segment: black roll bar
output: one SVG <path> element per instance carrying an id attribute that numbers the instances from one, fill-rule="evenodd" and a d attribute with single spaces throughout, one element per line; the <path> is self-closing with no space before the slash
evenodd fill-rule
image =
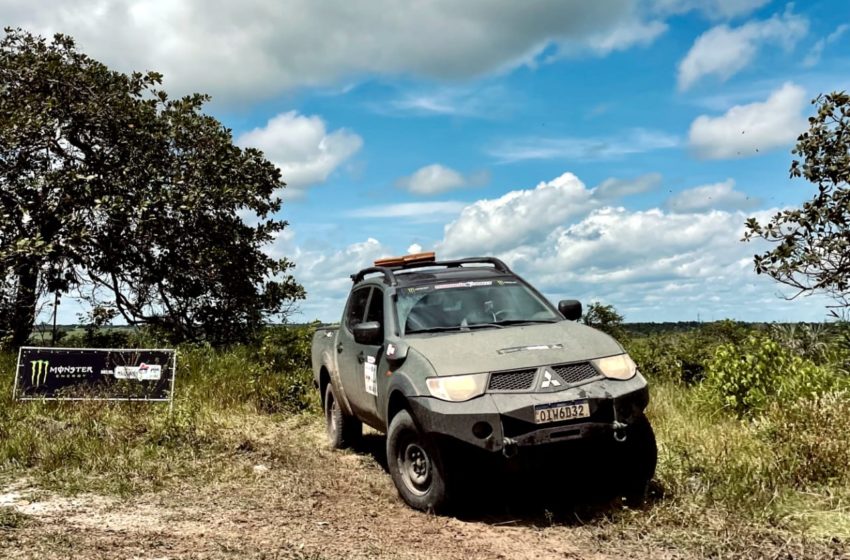
<path id="1" fill-rule="evenodd" d="M 508 274 L 512 273 L 509 267 L 500 259 L 493 257 L 472 257 L 454 260 L 423 262 L 414 262 L 392 267 L 371 267 L 363 269 L 357 273 L 351 275 L 351 279 L 355 284 L 363 280 L 366 275 L 374 273 L 381 273 L 384 277 L 384 283 L 391 286 L 397 285 L 397 280 L 395 277 L 394 272 L 419 268 L 441 267 L 452 268 L 459 268 L 465 265 L 474 264 L 491 264 L 497 271 Z"/>

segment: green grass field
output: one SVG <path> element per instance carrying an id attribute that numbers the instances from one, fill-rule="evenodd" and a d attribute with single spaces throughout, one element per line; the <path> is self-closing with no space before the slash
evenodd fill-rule
<path id="1" fill-rule="evenodd" d="M 850 444 L 850 397 L 846 391 L 845 350 L 835 339 L 826 340 L 820 359 L 799 349 L 762 350 L 743 333 L 734 339 L 711 332 L 696 332 L 667 338 L 633 338 L 627 344 L 651 383 L 650 417 L 659 443 L 659 461 L 653 500 L 647 510 L 612 509 L 586 526 L 593 536 L 604 539 L 619 532 L 639 532 L 662 548 L 668 541 L 692 551 L 739 551 L 748 543 L 721 537 L 731 530 L 754 536 L 754 542 L 796 542 L 803 548 L 850 542 Z M 29 479 L 43 489 L 62 494 L 91 493 L 124 496 L 163 491 L 188 480 L 200 486 L 231 477 L 234 453 L 252 447 L 254 427 L 303 417 L 307 423 L 320 424 L 319 404 L 306 363 L 310 329 L 300 333 L 269 336 L 261 346 L 220 350 L 204 347 L 180 348 L 174 408 L 142 403 L 18 403 L 11 400 L 15 358 L 11 353 L 0 356 L 0 477 L 6 481 Z M 750 377 L 765 356 L 774 362 L 764 376 L 783 377 L 754 406 L 739 408 L 729 405 L 729 395 L 763 381 Z M 721 361 L 724 348 L 741 351 L 730 364 Z M 7 526 L 25 522 L 7 511 L 0 518 Z M 689 369 L 702 359 L 698 376 Z M 791 370 L 784 371 L 781 361 L 789 361 Z M 797 363 L 788 356 L 798 356 L 806 363 Z M 702 337 L 710 342 L 691 340 L 686 337 Z M 269 453 L 286 453 L 285 446 Z M 313 453 L 309 445 L 299 453 Z"/>

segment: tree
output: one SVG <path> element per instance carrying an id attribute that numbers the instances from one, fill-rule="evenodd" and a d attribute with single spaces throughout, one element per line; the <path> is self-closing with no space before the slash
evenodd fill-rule
<path id="1" fill-rule="evenodd" d="M 809 129 L 799 136 L 794 152 L 803 161 L 793 160 L 790 170 L 790 177 L 803 177 L 818 187 L 817 193 L 799 209 L 784 210 L 778 213 L 762 226 L 754 217 L 747 220 L 745 240 L 760 238 L 776 245 L 771 249 L 754 257 L 755 269 L 758 274 L 766 274 L 783 284 L 793 287 L 797 291 L 789 299 L 808 293 L 821 292 L 830 295 L 836 302 L 832 312 L 838 316 L 838 309 L 850 307 L 850 187 L 850 95 L 843 92 L 817 96 L 812 102 L 817 108 L 816 115 L 809 118 Z"/>
<path id="2" fill-rule="evenodd" d="M 205 339 L 216 344 L 248 338 L 269 315 L 284 312 L 305 293 L 291 275 L 292 262 L 268 256 L 263 250 L 288 223 L 273 217 L 282 205 L 275 193 L 284 186 L 278 169 L 257 150 L 235 147 L 231 132 L 201 110 L 208 97 L 197 93 L 172 101 L 160 87 L 162 76 L 154 72 L 125 74 L 114 71 L 78 51 L 72 38 L 58 34 L 50 41 L 18 29 L 7 29 L 0 45 L 0 332 L 13 347 L 25 343 L 33 324 L 37 302 L 46 294 L 78 292 L 95 307 L 111 309 L 132 325 L 153 325 L 179 340 Z"/>
<path id="3" fill-rule="evenodd" d="M 591 302 L 582 318 L 582 322 L 586 325 L 601 330 L 618 339 L 624 338 L 625 332 L 622 326 L 623 322 L 623 316 L 618 313 L 613 305 L 604 305 L 600 302 Z"/>

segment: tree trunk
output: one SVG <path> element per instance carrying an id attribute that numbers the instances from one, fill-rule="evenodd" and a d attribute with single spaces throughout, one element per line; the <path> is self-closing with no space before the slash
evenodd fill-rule
<path id="1" fill-rule="evenodd" d="M 31 333 L 35 319 L 35 312 L 37 303 L 38 279 L 38 268 L 34 262 L 28 262 L 21 265 L 18 269 L 18 287 L 12 314 L 11 328 L 12 332 L 11 347 L 17 348 L 26 344 Z"/>

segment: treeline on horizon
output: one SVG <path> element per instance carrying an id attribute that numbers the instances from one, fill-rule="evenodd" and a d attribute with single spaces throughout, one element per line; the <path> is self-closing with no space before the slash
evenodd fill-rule
<path id="1" fill-rule="evenodd" d="M 773 325 L 781 326 L 792 325 L 813 327 L 820 326 L 828 328 L 840 323 L 834 320 L 826 320 L 821 322 L 809 321 L 776 321 L 772 322 L 762 321 L 743 321 L 726 319 L 711 321 L 679 321 L 637 322 L 623 321 L 621 324 L 624 330 L 633 335 L 646 335 L 658 333 L 665 333 L 686 332 L 712 325 L 720 324 L 735 325 L 746 327 L 764 328 Z M 318 327 L 337 325 L 337 322 L 316 321 L 304 322 L 266 323 L 266 327 L 279 327 L 283 326 L 295 328 Z M 86 329 L 88 325 L 84 323 L 56 324 L 57 331 L 73 331 L 79 329 Z M 52 330 L 52 325 L 41 323 L 35 326 L 33 336 L 48 333 Z M 105 330 L 133 330 L 138 328 L 131 325 L 110 325 L 101 328 Z"/>

